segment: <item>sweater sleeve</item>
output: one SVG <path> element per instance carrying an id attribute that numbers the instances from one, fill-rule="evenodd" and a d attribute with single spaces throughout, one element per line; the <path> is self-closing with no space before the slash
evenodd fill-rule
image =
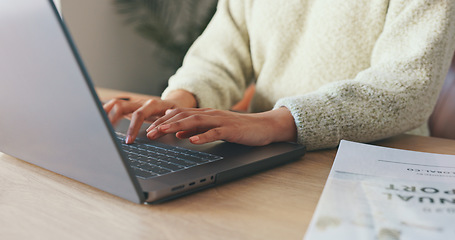
<path id="1" fill-rule="evenodd" d="M 161 97 L 165 98 L 170 92 L 181 88 L 194 94 L 197 100 L 199 107 L 206 107 L 222 109 L 228 109 L 241 99 L 246 87 L 253 78 L 253 72 L 249 44 L 249 40 L 245 17 L 245 8 L 249 1 L 239 0 L 230 1 L 226 0 L 220 0 L 217 6 L 217 11 L 204 32 L 195 42 L 189 50 L 185 57 L 182 67 L 169 80 L 169 85 L 163 93 Z"/>
<path id="2" fill-rule="evenodd" d="M 455 14 L 453 1 L 445 0 L 413 0 L 407 1 L 391 0 L 389 6 L 383 30 L 376 43 L 372 53 L 370 68 L 358 73 L 355 78 L 336 82 L 326 85 L 314 92 L 305 95 L 282 98 L 275 104 L 275 108 L 286 107 L 290 110 L 294 118 L 298 132 L 298 142 L 306 145 L 309 150 L 334 147 L 338 145 L 341 139 L 365 142 L 377 140 L 408 131 L 424 124 L 432 112 L 449 65 L 454 49 Z"/>

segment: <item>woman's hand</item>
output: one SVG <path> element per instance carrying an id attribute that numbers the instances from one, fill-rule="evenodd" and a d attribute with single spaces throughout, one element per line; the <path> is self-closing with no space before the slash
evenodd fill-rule
<path id="1" fill-rule="evenodd" d="M 192 94 L 183 90 L 178 90 L 171 93 L 166 100 L 163 100 L 158 97 L 142 98 L 117 98 L 110 101 L 103 106 L 104 109 L 108 115 L 111 122 L 114 126 L 122 117 L 130 116 L 131 120 L 130 125 L 127 132 L 126 143 L 129 144 L 133 143 L 138 134 L 142 124 L 146 121 L 154 121 L 165 114 L 166 110 L 178 107 L 196 107 L 197 105 L 196 100 Z"/>
<path id="2" fill-rule="evenodd" d="M 289 141 L 296 141 L 296 129 L 293 117 L 288 109 L 283 107 L 268 112 L 249 114 L 209 109 L 179 108 L 166 111 L 165 115 L 154 122 L 147 130 L 147 137 L 153 140 L 169 133 L 176 133 L 177 138 L 189 138 L 193 144 L 201 144 L 218 140 L 223 140 L 240 144 L 256 146 L 268 144 L 272 142 Z"/>

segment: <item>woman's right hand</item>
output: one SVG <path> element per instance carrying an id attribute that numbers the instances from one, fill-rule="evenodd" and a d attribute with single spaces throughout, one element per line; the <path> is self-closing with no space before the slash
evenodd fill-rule
<path id="1" fill-rule="evenodd" d="M 122 117 L 130 117 L 131 121 L 127 132 L 127 136 L 125 142 L 129 144 L 133 143 L 137 136 L 142 125 L 146 121 L 150 121 L 152 122 L 165 114 L 166 110 L 181 107 L 197 107 L 197 103 L 195 97 L 189 92 L 182 90 L 177 90 L 170 93 L 166 99 L 162 99 L 158 97 L 140 98 L 142 97 L 115 98 L 106 103 L 103 107 L 107 114 L 112 124 L 115 125 Z"/>

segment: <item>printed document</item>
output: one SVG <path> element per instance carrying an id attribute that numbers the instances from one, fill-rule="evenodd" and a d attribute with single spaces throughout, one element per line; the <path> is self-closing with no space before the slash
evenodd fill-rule
<path id="1" fill-rule="evenodd" d="M 310 225 L 304 238 L 306 240 L 349 239 L 370 240 L 399 240 L 436 239 L 455 239 L 455 155 L 448 155 L 427 153 L 395 149 L 364 144 L 347 141 L 342 141 L 340 145 L 332 168 Z"/>

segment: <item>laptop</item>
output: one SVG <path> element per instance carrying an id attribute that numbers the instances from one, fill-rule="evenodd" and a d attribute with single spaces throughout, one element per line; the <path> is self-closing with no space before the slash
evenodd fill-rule
<path id="1" fill-rule="evenodd" d="M 156 141 L 151 141 L 146 138 L 143 130 L 136 143 L 125 147 L 123 136 L 129 123 L 126 119 L 115 129 L 110 123 L 74 44 L 54 5 L 53 0 L 1 0 L 0 5 L 0 69 L 0 151 L 33 164 L 136 203 L 157 203 L 178 197 L 220 184 L 298 159 L 305 153 L 305 146 L 291 143 L 275 143 L 261 147 L 253 147 L 219 141 L 202 145 L 194 145 L 185 140 L 178 139 L 173 135 L 167 135 Z"/>

